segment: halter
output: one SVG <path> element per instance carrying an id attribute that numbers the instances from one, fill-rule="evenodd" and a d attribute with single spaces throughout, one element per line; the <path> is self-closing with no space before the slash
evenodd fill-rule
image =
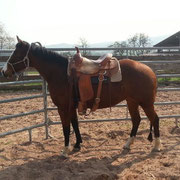
<path id="1" fill-rule="evenodd" d="M 28 56 L 29 54 L 30 49 L 32 44 L 36 44 L 36 43 L 40 46 L 42 47 L 41 43 L 37 42 L 33 43 L 30 44 L 26 54 L 24 58 L 22 58 L 24 59 L 14 63 L 10 63 L 9 60 L 10 60 L 12 55 L 10 56 L 7 62 L 7 64 L 9 64 L 14 72 L 14 73 L 17 78 L 18 79 L 20 75 L 21 74 L 27 69 L 28 69 L 30 64 L 30 60 Z M 19 64 L 21 63 L 24 63 L 25 67 L 21 72 L 21 73 L 16 72 L 15 67 L 14 69 L 14 65 Z M 27 63 L 26 61 L 27 59 Z"/>
<path id="2" fill-rule="evenodd" d="M 14 65 L 22 63 L 24 63 L 25 67 L 21 72 L 22 73 L 28 68 L 29 68 L 30 61 L 28 56 L 31 46 L 30 44 L 29 47 L 25 56 L 26 57 L 22 58 L 24 59 L 14 63 L 9 62 L 9 60 L 10 60 L 12 55 L 10 56 L 7 62 L 7 64 L 9 64 L 14 72 L 15 76 L 18 78 L 20 74 L 17 72 L 16 71 L 14 67 Z M 25 62 L 27 59 L 27 63 Z"/>

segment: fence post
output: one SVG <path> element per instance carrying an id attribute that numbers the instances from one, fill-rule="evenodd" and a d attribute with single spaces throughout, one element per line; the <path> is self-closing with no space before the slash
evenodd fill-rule
<path id="1" fill-rule="evenodd" d="M 129 110 L 128 109 L 128 105 L 126 108 L 126 118 L 128 118 Z"/>
<path id="2" fill-rule="evenodd" d="M 46 139 L 48 139 L 49 135 L 48 130 L 49 122 L 47 108 L 47 82 L 43 79 L 42 89 L 43 91 L 43 98 L 44 112 L 44 121 L 45 127 Z"/>
<path id="3" fill-rule="evenodd" d="M 178 118 L 175 118 L 175 124 L 177 128 L 179 128 L 178 123 Z"/>
<path id="4" fill-rule="evenodd" d="M 30 129 L 28 130 L 29 136 L 29 142 L 32 143 L 32 129 Z"/>
<path id="5" fill-rule="evenodd" d="M 128 50 L 127 48 L 126 53 L 126 57 L 127 59 L 129 55 Z"/>

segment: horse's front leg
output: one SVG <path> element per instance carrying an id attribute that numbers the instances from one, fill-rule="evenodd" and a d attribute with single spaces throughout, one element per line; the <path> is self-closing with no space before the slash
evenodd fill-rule
<path id="1" fill-rule="evenodd" d="M 81 135 L 79 129 L 78 119 L 76 109 L 74 109 L 70 112 L 72 112 L 72 116 L 71 121 L 76 137 L 76 142 L 74 146 L 74 151 L 79 151 L 81 149 L 80 144 L 81 142 L 82 144 L 82 140 Z"/>
<path id="2" fill-rule="evenodd" d="M 62 110 L 62 109 L 58 107 L 58 111 L 61 119 L 63 129 L 64 139 L 64 147 L 61 153 L 61 155 L 67 157 L 69 152 L 70 152 L 69 140 L 70 134 L 70 119 L 67 111 L 66 110 Z"/>

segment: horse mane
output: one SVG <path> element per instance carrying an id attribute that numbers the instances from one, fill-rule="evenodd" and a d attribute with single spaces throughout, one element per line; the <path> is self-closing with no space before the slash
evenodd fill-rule
<path id="1" fill-rule="evenodd" d="M 40 46 L 39 46 L 35 44 L 30 45 L 32 46 L 32 51 L 33 55 L 34 55 L 40 58 L 44 61 L 51 63 L 56 63 L 62 66 L 67 66 L 68 62 L 68 58 L 58 53 L 47 49 L 47 48 Z"/>

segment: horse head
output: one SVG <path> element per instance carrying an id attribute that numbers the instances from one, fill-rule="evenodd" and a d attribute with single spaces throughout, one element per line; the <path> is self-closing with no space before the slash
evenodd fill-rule
<path id="1" fill-rule="evenodd" d="M 4 66 L 3 67 L 1 71 L 2 75 L 6 77 L 12 77 L 13 75 L 18 76 L 24 70 L 29 67 L 29 60 L 28 56 L 31 45 L 28 43 L 24 41 L 22 41 L 17 35 L 17 41 L 18 41 L 15 47 L 15 50 L 14 50 Z"/>

